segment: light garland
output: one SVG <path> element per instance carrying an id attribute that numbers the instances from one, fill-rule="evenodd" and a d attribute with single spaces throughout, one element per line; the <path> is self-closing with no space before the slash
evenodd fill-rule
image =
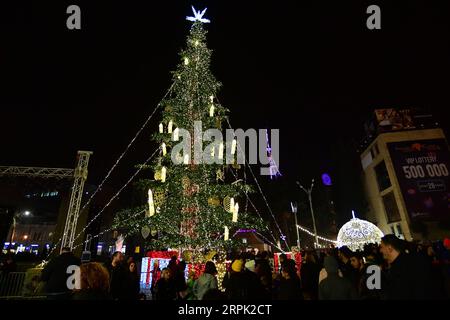
<path id="1" fill-rule="evenodd" d="M 130 183 L 140 172 L 144 166 L 140 166 L 138 169 L 116 193 L 108 202 L 86 225 L 76 236 L 74 239 L 74 243 L 84 231 L 102 214 L 121 193 Z M 159 149 L 159 148 L 157 148 L 149 157 L 144 163 L 145 166 L 156 154 Z"/>
<path id="2" fill-rule="evenodd" d="M 268 210 L 272 217 L 281 235 L 283 235 L 283 233 L 281 230 L 281 228 L 276 220 L 275 216 L 269 204 L 255 175 L 250 165 L 248 164 L 247 159 L 244 158 L 245 162 L 245 167 L 246 165 L 249 169 L 261 195 L 268 209 Z M 234 129 L 233 128 L 230 123 L 228 118 L 226 118 L 226 121 L 230 129 Z M 285 244 L 289 251 L 289 246 L 284 237 L 283 240 Z M 239 144 L 237 144 L 237 146 L 242 153 L 242 150 Z"/>
<path id="3" fill-rule="evenodd" d="M 299 225 L 296 226 L 302 231 L 306 233 L 311 236 L 315 237 L 315 234 L 307 229 Z M 329 242 L 335 244 L 337 243 L 337 241 L 325 238 L 321 236 L 317 235 L 317 238 L 326 242 Z"/>
<path id="4" fill-rule="evenodd" d="M 101 183 L 97 186 L 96 190 L 92 193 L 90 197 L 85 203 L 79 212 L 83 212 L 90 203 L 95 196 L 102 188 L 105 183 L 125 155 L 138 137 L 147 125 L 149 121 L 153 118 L 153 116 L 156 112 L 161 106 L 161 102 L 170 94 L 173 88 L 174 82 L 166 92 L 161 100 L 156 106 L 151 114 L 147 118 L 142 125 L 125 149 L 118 158 L 114 164 L 103 179 Z M 53 247 L 46 256 L 45 260 L 47 260 L 53 252 L 58 246 L 62 239 L 64 235 L 62 235 L 58 240 Z M 79 237 L 81 233 L 85 231 L 87 227 L 86 227 L 79 233 L 78 233 L 74 239 L 74 241 Z M 98 216 L 95 216 L 88 225 L 94 221 Z"/>

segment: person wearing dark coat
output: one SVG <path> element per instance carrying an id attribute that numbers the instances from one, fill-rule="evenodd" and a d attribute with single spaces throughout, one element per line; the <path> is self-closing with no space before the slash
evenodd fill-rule
<path id="1" fill-rule="evenodd" d="M 45 282 L 45 291 L 49 299 L 66 299 L 70 297 L 71 291 L 67 285 L 67 280 L 71 274 L 67 273 L 68 267 L 73 265 L 78 266 L 80 265 L 80 259 L 74 256 L 70 249 L 71 248 L 63 248 L 61 254 L 50 261 L 47 264 L 42 271 L 41 276 L 41 281 Z"/>
<path id="2" fill-rule="evenodd" d="M 318 283 L 319 279 L 320 267 L 316 261 L 313 252 L 306 252 L 304 261 L 302 265 L 300 273 L 301 277 L 302 285 L 302 289 L 305 295 L 305 299 L 316 300 L 318 293 Z"/>
<path id="3" fill-rule="evenodd" d="M 127 300 L 138 300 L 139 295 L 140 291 L 140 281 L 138 272 L 136 264 L 133 260 L 128 263 L 128 268 L 126 271 L 126 277 L 125 286 L 124 290 L 126 291 L 125 298 Z"/>
<path id="4" fill-rule="evenodd" d="M 425 259 L 421 256 L 414 253 L 407 253 L 403 251 L 402 241 L 394 235 L 387 235 L 382 238 L 380 246 L 380 250 L 384 258 L 388 264 L 388 268 L 384 271 L 381 284 L 382 295 L 382 299 L 389 300 L 412 300 L 431 299 L 436 296 L 433 291 L 430 270 L 427 266 Z"/>
<path id="5" fill-rule="evenodd" d="M 324 260 L 324 267 L 326 272 L 326 276 L 319 284 L 319 300 L 353 300 L 357 299 L 357 293 L 351 282 L 346 277 L 341 277 L 338 273 L 338 264 L 335 258 L 331 256 L 327 256 Z"/>
<path id="6" fill-rule="evenodd" d="M 280 282 L 278 291 L 277 296 L 277 300 L 302 300 L 304 299 L 300 280 L 296 272 L 296 269 L 292 265 L 286 264 L 282 267 L 282 277 Z"/>
<path id="7" fill-rule="evenodd" d="M 176 286 L 175 282 L 172 277 L 170 269 L 166 268 L 164 268 L 161 273 L 161 277 L 157 282 L 155 286 L 155 300 L 176 300 L 177 296 Z"/>
<path id="8" fill-rule="evenodd" d="M 226 288 L 225 293 L 228 299 L 235 300 L 240 300 L 257 299 L 263 293 L 263 289 L 261 285 L 257 275 L 253 272 L 249 270 L 244 270 L 244 261 L 241 259 L 236 259 L 232 264 L 231 268 L 231 272 L 226 282 Z M 247 267 L 254 270 L 255 264 L 254 260 L 250 260 L 254 262 L 247 264 Z"/>
<path id="9" fill-rule="evenodd" d="M 124 300 L 128 299 L 127 294 L 127 271 L 124 265 L 124 255 L 119 250 L 113 254 L 111 263 L 108 265 L 108 269 L 110 278 L 110 293 L 114 300 Z"/>
<path id="10" fill-rule="evenodd" d="M 180 261 L 177 266 L 176 269 L 174 276 L 174 280 L 176 288 L 178 299 L 185 299 L 187 294 L 187 287 L 185 275 L 186 266 L 186 262 L 184 261 Z"/>

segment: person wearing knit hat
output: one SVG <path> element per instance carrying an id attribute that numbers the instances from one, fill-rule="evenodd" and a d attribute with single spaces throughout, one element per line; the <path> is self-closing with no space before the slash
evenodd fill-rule
<path id="1" fill-rule="evenodd" d="M 244 261 L 240 259 L 235 260 L 232 264 L 232 271 L 237 272 L 241 272 L 243 268 L 244 264 Z"/>

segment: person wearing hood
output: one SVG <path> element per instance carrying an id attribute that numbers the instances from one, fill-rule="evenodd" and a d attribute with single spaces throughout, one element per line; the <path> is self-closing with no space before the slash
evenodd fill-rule
<path id="1" fill-rule="evenodd" d="M 216 276 L 217 274 L 217 270 L 215 265 L 212 261 L 208 261 L 205 265 L 205 269 L 203 273 L 195 282 L 193 288 L 193 293 L 198 300 L 203 300 L 205 293 L 212 289 L 217 289 L 218 285 Z"/>
<path id="2" fill-rule="evenodd" d="M 339 275 L 338 263 L 335 258 L 331 256 L 327 256 L 324 260 L 324 266 L 326 273 L 326 277 L 319 284 L 319 300 L 353 300 L 357 299 L 357 293 L 351 282 L 346 278 Z"/>

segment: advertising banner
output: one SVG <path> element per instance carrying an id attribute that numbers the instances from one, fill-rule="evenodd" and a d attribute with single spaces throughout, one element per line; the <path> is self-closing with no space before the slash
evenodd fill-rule
<path id="1" fill-rule="evenodd" d="M 423 140 L 404 142 L 387 143 L 387 144 L 408 213 L 411 219 L 415 220 L 419 219 L 436 221 L 441 220 L 446 220 L 450 218 L 450 181 L 449 177 L 450 161 L 450 155 L 448 145 L 444 139 L 435 139 L 433 140 Z"/>

